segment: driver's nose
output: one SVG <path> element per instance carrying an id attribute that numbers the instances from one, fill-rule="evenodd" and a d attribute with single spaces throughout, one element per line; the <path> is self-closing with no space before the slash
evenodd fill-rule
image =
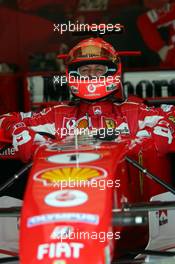
<path id="1" fill-rule="evenodd" d="M 94 69 L 90 69 L 92 70 L 89 70 L 89 77 L 91 78 L 95 76 L 96 76 L 96 71 Z"/>

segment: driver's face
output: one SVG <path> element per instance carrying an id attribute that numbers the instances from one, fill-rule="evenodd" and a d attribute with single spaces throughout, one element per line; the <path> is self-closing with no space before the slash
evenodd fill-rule
<path id="1" fill-rule="evenodd" d="M 99 64 L 88 64 L 90 65 L 85 65 L 78 68 L 79 73 L 81 76 L 88 77 L 92 77 L 94 76 L 99 77 L 105 74 L 106 72 L 106 66 Z"/>

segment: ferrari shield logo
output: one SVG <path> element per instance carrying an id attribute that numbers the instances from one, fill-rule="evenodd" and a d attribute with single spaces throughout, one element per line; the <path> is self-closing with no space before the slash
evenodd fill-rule
<path id="1" fill-rule="evenodd" d="M 116 126 L 116 124 L 114 120 L 112 119 L 105 119 L 105 122 L 106 128 L 113 128 L 113 130 Z"/>
<path id="2" fill-rule="evenodd" d="M 167 118 L 171 121 L 171 122 L 175 124 L 175 116 L 172 115 Z"/>

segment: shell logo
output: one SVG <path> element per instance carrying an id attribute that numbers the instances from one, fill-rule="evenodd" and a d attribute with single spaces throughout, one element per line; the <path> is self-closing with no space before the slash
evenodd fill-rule
<path id="1" fill-rule="evenodd" d="M 88 126 L 88 120 L 84 118 L 84 119 L 79 120 L 78 123 L 77 128 L 87 128 Z"/>
<path id="2" fill-rule="evenodd" d="M 64 168 L 59 168 L 50 170 L 39 174 L 40 175 L 35 175 L 34 179 L 38 181 L 41 181 L 46 184 L 52 184 L 56 182 L 67 181 L 89 181 L 93 179 L 97 179 L 102 178 L 107 176 L 107 172 L 104 169 L 96 167 L 95 168 L 91 167 L 62 167 Z"/>

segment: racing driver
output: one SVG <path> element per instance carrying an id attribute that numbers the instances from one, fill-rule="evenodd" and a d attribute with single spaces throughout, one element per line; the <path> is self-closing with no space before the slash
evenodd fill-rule
<path id="1" fill-rule="evenodd" d="M 67 103 L 62 102 L 53 107 L 49 107 L 38 113 L 33 112 L 23 113 L 10 113 L 2 115 L 0 119 L 0 128 L 3 129 L 5 138 L 12 140 L 14 148 L 23 162 L 27 162 L 32 158 L 34 141 L 42 141 L 46 140 L 42 133 L 47 133 L 53 136 L 57 140 L 61 140 L 63 137 L 61 130 L 65 129 L 68 136 L 71 129 L 75 128 L 87 128 L 91 130 L 95 128 L 117 129 L 120 133 L 119 137 L 126 137 L 138 140 L 143 140 L 151 139 L 156 150 L 160 153 L 166 153 L 169 149 L 173 142 L 175 111 L 174 107 L 170 105 L 163 105 L 159 108 L 150 108 L 141 103 L 125 98 L 122 87 L 121 78 L 121 62 L 117 52 L 112 45 L 100 38 L 90 38 L 82 41 L 72 48 L 65 59 L 66 67 L 66 74 L 69 88 L 72 94 L 77 100 Z"/>

